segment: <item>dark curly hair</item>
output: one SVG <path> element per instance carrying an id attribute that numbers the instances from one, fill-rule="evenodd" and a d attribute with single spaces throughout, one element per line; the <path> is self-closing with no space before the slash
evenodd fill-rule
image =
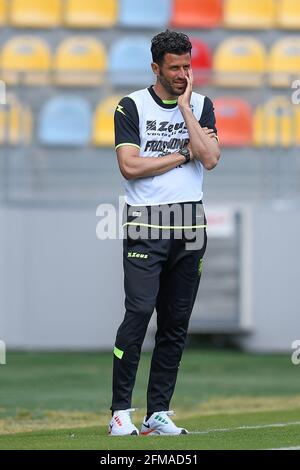
<path id="1" fill-rule="evenodd" d="M 152 61 L 160 65 L 162 64 L 164 56 L 167 53 L 177 54 L 178 55 L 187 53 L 191 54 L 192 46 L 188 36 L 186 34 L 168 30 L 160 33 L 153 37 L 151 44 Z"/>

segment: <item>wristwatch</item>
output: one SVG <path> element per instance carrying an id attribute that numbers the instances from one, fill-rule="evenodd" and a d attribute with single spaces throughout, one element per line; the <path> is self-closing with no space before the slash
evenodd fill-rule
<path id="1" fill-rule="evenodd" d="M 184 156 L 186 160 L 184 163 L 185 164 L 189 162 L 190 160 L 190 152 L 188 148 L 187 147 L 183 147 L 185 148 L 180 149 L 178 153 Z"/>

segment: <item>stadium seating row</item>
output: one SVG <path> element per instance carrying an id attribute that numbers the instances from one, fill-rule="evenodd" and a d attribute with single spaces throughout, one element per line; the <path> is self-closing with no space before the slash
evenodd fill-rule
<path id="1" fill-rule="evenodd" d="M 300 24 L 300 5 L 298 0 L 166 0 L 37 0 L 0 0 L 0 24 L 7 24 L 17 27 L 48 28 L 64 25 L 73 28 L 108 28 L 117 24 L 126 27 L 143 27 L 162 28 L 167 26 L 183 28 L 210 28 L 219 27 L 256 29 L 261 28 L 285 28 L 298 29 Z"/>
<path id="2" fill-rule="evenodd" d="M 218 125 L 218 131 L 221 145 L 225 147 L 262 146 L 273 147 L 278 146 L 287 147 L 300 145 L 300 110 L 298 106 L 293 106 L 288 98 L 281 96 L 274 96 L 266 102 L 260 105 L 254 111 L 248 102 L 237 98 L 221 97 L 214 99 L 215 112 Z M 121 97 L 117 95 L 110 96 L 99 103 L 93 115 L 90 105 L 84 98 L 73 95 L 61 95 L 50 99 L 43 107 L 40 114 L 37 128 L 38 140 L 43 146 L 63 146 L 74 147 L 87 145 L 92 141 L 93 146 L 109 147 L 114 145 L 114 132 L 113 117 L 116 106 Z M 28 106 L 22 106 L 14 96 L 9 96 L 8 105 L 0 108 L 0 144 L 29 144 L 32 134 L 32 118 Z"/>
<path id="3" fill-rule="evenodd" d="M 148 38 L 137 36 L 129 36 L 116 40 L 112 45 L 108 54 L 104 45 L 93 37 L 85 36 L 71 36 L 61 42 L 53 56 L 46 42 L 40 38 L 26 35 L 13 37 L 5 43 L 0 54 L 0 78 L 10 85 L 21 83 L 28 85 L 45 85 L 50 82 L 65 86 L 98 86 L 102 84 L 107 72 L 110 83 L 115 87 L 144 86 L 154 81 L 150 66 L 151 58 Z M 300 77 L 300 36 L 288 36 L 275 41 L 268 53 L 261 42 L 250 36 L 235 36 L 224 40 L 213 54 L 206 43 L 196 38 L 192 39 L 193 45 L 192 63 L 194 72 L 195 85 L 201 85 L 209 82 L 219 86 L 259 86 L 267 80 L 270 85 L 276 87 L 290 87 L 292 81 Z"/>

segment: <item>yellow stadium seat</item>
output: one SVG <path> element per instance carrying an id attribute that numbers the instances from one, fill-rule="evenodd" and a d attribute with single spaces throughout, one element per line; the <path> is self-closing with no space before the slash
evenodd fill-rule
<path id="1" fill-rule="evenodd" d="M 294 105 L 293 107 L 295 114 L 295 144 L 298 146 L 300 146 L 300 112 L 299 105 Z"/>
<path id="2" fill-rule="evenodd" d="M 31 142 L 33 125 L 32 122 L 32 114 L 28 106 L 21 104 L 14 95 L 8 95 L 6 105 L 0 108 L 0 144 L 5 145 L 27 145 Z"/>
<path id="3" fill-rule="evenodd" d="M 0 0 L 0 26 L 4 25 L 6 24 L 6 20 L 7 8 L 6 0 Z"/>
<path id="4" fill-rule="evenodd" d="M 276 5 L 274 0 L 224 0 L 224 25 L 229 28 L 233 28 L 242 29 L 242 28 L 249 29 L 270 28 L 274 26 L 276 17 Z"/>
<path id="5" fill-rule="evenodd" d="M 9 120 L 10 134 L 9 139 L 9 143 L 13 145 L 27 145 L 31 142 L 32 136 L 33 120 L 31 111 L 29 107 L 24 105 L 16 110 L 12 109 L 10 112 Z"/>
<path id="6" fill-rule="evenodd" d="M 48 83 L 49 77 L 49 72 L 51 64 L 51 55 L 47 44 L 42 40 L 35 37 L 27 36 L 18 36 L 6 42 L 2 51 L 2 78 L 6 83 L 11 84 L 23 83 L 29 85 L 44 85 Z"/>
<path id="7" fill-rule="evenodd" d="M 299 145 L 300 141 L 300 123 L 299 114 L 296 110 L 296 106 L 293 106 L 288 98 L 284 96 L 275 96 L 266 103 L 257 108 L 254 115 L 254 145 L 258 147 L 266 146 L 271 147 L 279 146 L 287 148 L 293 145 Z"/>
<path id="8" fill-rule="evenodd" d="M 102 102 L 98 106 L 95 112 L 93 126 L 93 145 L 100 146 L 114 146 L 114 114 L 116 107 L 122 97 L 114 95 L 107 98 Z"/>
<path id="9" fill-rule="evenodd" d="M 0 145 L 3 145 L 6 139 L 6 113 L 4 107 L 0 105 Z"/>
<path id="10" fill-rule="evenodd" d="M 77 37 L 71 37 L 63 41 L 59 46 L 54 59 L 55 80 L 57 84 L 65 86 L 97 86 L 103 83 L 103 74 L 107 66 L 107 60 L 106 51 L 102 43 L 93 38 L 89 37 L 75 36 Z"/>
<path id="11" fill-rule="evenodd" d="M 47 28 L 59 26 L 62 21 L 62 5 L 61 0 L 10 0 L 11 4 L 10 13 L 10 22 L 13 26 L 18 27 L 43 28 Z"/>
<path id="12" fill-rule="evenodd" d="M 300 74 L 300 37 L 291 36 L 278 40 L 272 47 L 269 55 L 268 62 L 269 82 L 271 86 L 278 87 L 290 87 L 292 81 L 299 78 Z"/>
<path id="13" fill-rule="evenodd" d="M 118 4 L 117 0 L 66 0 L 66 10 L 65 21 L 67 26 L 78 28 L 108 28 L 113 26 L 117 23 L 118 8 Z"/>
<path id="14" fill-rule="evenodd" d="M 239 87 L 248 86 L 261 86 L 266 65 L 265 49 L 259 41 L 251 37 L 241 36 L 237 36 L 225 40 L 218 48 L 214 55 L 214 81 L 217 86 L 235 86 Z"/>
<path id="15" fill-rule="evenodd" d="M 289 29 L 294 29 L 299 30 L 300 26 L 300 4 L 299 0 L 278 0 L 277 13 L 277 25 L 282 28 Z"/>

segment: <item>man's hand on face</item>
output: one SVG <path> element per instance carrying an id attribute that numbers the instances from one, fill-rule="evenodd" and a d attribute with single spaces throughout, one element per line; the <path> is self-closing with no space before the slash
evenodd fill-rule
<path id="1" fill-rule="evenodd" d="M 190 102 L 192 93 L 193 77 L 192 69 L 188 69 L 187 74 L 185 77 L 187 82 L 187 85 L 185 90 L 183 94 L 178 97 L 178 105 L 181 110 L 188 109 L 190 109 Z"/>

